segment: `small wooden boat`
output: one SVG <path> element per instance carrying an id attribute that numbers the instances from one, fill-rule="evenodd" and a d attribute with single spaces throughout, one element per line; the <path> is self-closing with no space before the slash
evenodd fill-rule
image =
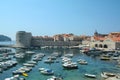
<path id="1" fill-rule="evenodd" d="M 108 72 L 102 72 L 101 75 L 101 77 L 106 78 L 111 77 L 115 77 L 116 75 L 116 74 Z"/>
<path id="2" fill-rule="evenodd" d="M 27 77 L 29 75 L 26 73 L 22 73 L 23 76 Z"/>

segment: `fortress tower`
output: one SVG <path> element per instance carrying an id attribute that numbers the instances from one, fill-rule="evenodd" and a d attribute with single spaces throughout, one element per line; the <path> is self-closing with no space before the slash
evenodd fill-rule
<path id="1" fill-rule="evenodd" d="M 27 48 L 31 46 L 31 44 L 32 34 L 28 32 L 22 31 L 18 31 L 16 34 L 16 47 Z"/>

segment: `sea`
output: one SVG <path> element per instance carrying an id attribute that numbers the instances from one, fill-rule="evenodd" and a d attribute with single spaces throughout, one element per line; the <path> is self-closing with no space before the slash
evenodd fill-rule
<path id="1" fill-rule="evenodd" d="M 45 75 L 41 74 L 39 70 L 37 69 L 43 67 L 45 68 L 48 68 L 54 70 L 54 75 L 56 76 L 60 76 L 64 79 L 62 80 L 102 80 L 100 73 L 105 71 L 106 72 L 120 73 L 120 68 L 116 67 L 117 63 L 117 61 L 116 60 L 112 60 L 106 61 L 100 60 L 100 57 L 91 55 L 88 56 L 88 55 L 81 53 L 82 52 L 78 49 L 42 49 L 36 48 L 38 49 L 29 49 L 30 51 L 34 51 L 35 53 L 36 54 L 41 53 L 45 54 L 45 56 L 40 62 L 39 60 L 37 64 L 34 68 L 33 66 L 32 72 L 31 70 L 28 74 L 28 77 L 25 77 L 21 75 L 21 77 L 24 77 L 25 79 L 26 80 L 46 80 L 52 76 L 50 75 Z M 44 63 L 44 60 L 46 60 L 48 56 L 49 56 L 54 53 L 59 53 L 63 55 L 66 54 L 74 54 L 74 56 L 72 58 L 73 61 L 76 62 L 77 62 L 78 59 L 83 59 L 87 61 L 88 63 L 88 65 L 86 65 L 76 64 L 78 65 L 78 69 L 76 69 L 68 70 L 63 68 L 61 60 L 61 57 L 58 57 L 56 60 L 59 62 L 55 62 L 50 64 Z M 12 60 L 16 60 L 18 63 L 17 65 L 9 69 L 4 71 L 1 73 L 0 74 L 0 80 L 5 80 L 5 78 L 9 78 L 9 77 L 13 76 L 12 71 L 13 71 L 21 67 L 22 65 L 23 67 L 23 63 L 24 63 L 31 60 L 34 55 L 24 56 L 26 57 L 22 59 L 18 59 L 14 58 L 14 55 L 10 55 L 12 58 Z M 85 73 L 93 74 L 97 76 L 96 78 L 91 78 L 87 77 L 86 78 L 84 74 L 87 74 Z M 8 44 L 15 44 L 15 42 L 0 42 L 1 45 L 1 43 Z M 16 49 L 11 49 L 14 50 L 16 52 L 17 52 Z"/>

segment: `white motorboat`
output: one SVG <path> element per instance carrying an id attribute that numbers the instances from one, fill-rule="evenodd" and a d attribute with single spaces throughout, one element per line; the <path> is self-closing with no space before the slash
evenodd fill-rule
<path id="1" fill-rule="evenodd" d="M 25 63 L 22 65 L 29 67 L 34 67 L 36 65 L 34 64 Z"/>
<path id="2" fill-rule="evenodd" d="M 22 78 L 18 75 L 14 75 L 14 76 L 9 78 L 5 78 L 5 80 L 24 80 L 26 79 Z"/>
<path id="3" fill-rule="evenodd" d="M 47 75 L 53 75 L 54 73 L 55 72 L 51 69 L 50 69 L 43 68 L 39 69 L 42 74 Z"/>
<path id="4" fill-rule="evenodd" d="M 25 57 L 25 54 L 23 53 L 17 53 L 16 55 L 15 53 L 15 58 L 16 58 L 20 59 Z"/>
<path id="5" fill-rule="evenodd" d="M 63 64 L 62 64 L 64 68 L 69 69 L 78 69 L 78 67 L 77 63 L 73 62 L 67 62 Z"/>
<path id="6" fill-rule="evenodd" d="M 16 75 L 20 74 L 20 76 L 23 72 L 24 73 L 26 72 L 23 70 L 16 70 L 12 72 L 15 76 Z"/>
<path id="7" fill-rule="evenodd" d="M 54 63 L 54 60 L 50 59 L 48 59 L 43 61 L 46 63 Z"/>
<path id="8" fill-rule="evenodd" d="M 96 78 L 96 75 L 92 74 L 87 74 L 86 72 L 85 76 L 88 77 L 92 78 Z"/>
<path id="9" fill-rule="evenodd" d="M 46 80 L 64 80 L 60 77 L 53 76 L 50 78 Z"/>
<path id="10" fill-rule="evenodd" d="M 33 51 L 26 51 L 26 54 L 35 54 L 35 52 Z"/>
<path id="11" fill-rule="evenodd" d="M 24 66 L 22 67 L 21 67 L 17 70 L 22 70 L 26 72 L 28 72 L 32 70 L 32 69 L 33 68 Z"/>
<path id="12" fill-rule="evenodd" d="M 73 54 L 71 53 L 63 55 L 66 57 L 73 57 Z"/>
<path id="13" fill-rule="evenodd" d="M 37 62 L 35 61 L 29 61 L 26 63 L 31 64 L 37 64 Z"/>
<path id="14" fill-rule="evenodd" d="M 89 63 L 87 61 L 80 59 L 79 58 L 78 63 L 79 63 L 83 65 L 87 65 Z"/>

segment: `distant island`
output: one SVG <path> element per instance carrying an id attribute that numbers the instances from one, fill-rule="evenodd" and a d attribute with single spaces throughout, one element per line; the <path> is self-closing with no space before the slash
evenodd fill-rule
<path id="1" fill-rule="evenodd" d="M 4 35 L 0 35 L 0 41 L 11 41 L 11 37 L 10 39 L 9 37 Z"/>

